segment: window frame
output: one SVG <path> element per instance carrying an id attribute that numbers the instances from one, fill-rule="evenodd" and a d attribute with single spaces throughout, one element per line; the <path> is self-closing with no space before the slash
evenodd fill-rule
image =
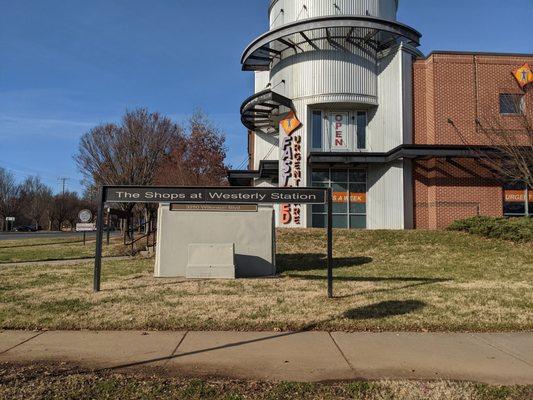
<path id="1" fill-rule="evenodd" d="M 499 114 L 503 116 L 520 116 L 525 114 L 525 98 L 524 94 L 520 93 L 499 93 Z M 509 100 L 503 101 L 504 96 L 516 98 L 520 99 L 516 104 L 519 108 L 514 112 L 502 112 L 502 106 L 514 104 L 514 101 L 509 103 Z"/>
<path id="2" fill-rule="evenodd" d="M 503 213 L 504 217 L 510 218 L 523 217 L 532 217 L 533 215 L 530 210 L 530 204 L 533 204 L 533 202 L 530 202 L 529 199 L 530 194 L 533 192 L 533 189 L 528 187 L 527 184 L 524 184 L 523 187 L 517 187 L 520 185 L 504 185 L 503 190 L 503 197 L 502 201 Z M 520 213 L 506 212 L 506 204 L 511 202 L 505 202 L 505 192 L 508 190 L 512 190 L 523 191 L 525 195 L 524 204 L 523 202 L 524 208 L 524 212 Z M 516 204 L 520 204 L 520 202 L 516 202 Z"/>
<path id="3" fill-rule="evenodd" d="M 326 108 L 322 109 L 316 108 L 311 108 L 310 111 L 310 140 L 311 144 L 310 148 L 314 151 L 331 152 L 363 152 L 368 151 L 368 110 L 362 109 L 332 109 Z M 333 149 L 332 142 L 332 120 L 335 114 L 348 114 L 348 129 L 347 148 L 341 149 Z M 315 115 L 320 112 L 321 114 L 322 135 L 321 138 L 321 147 L 316 147 L 315 138 Z M 361 114 L 365 114 L 365 118 L 366 124 L 364 128 L 364 147 L 359 147 L 359 117 Z"/>
<path id="4" fill-rule="evenodd" d="M 365 203 L 365 212 L 352 212 L 350 198 L 351 191 L 350 189 L 352 185 L 363 184 L 365 185 L 365 197 L 368 193 L 368 170 L 365 168 L 319 168 L 311 171 L 311 187 L 332 188 L 334 184 L 345 183 L 347 187 L 347 191 L 348 195 L 346 203 L 347 208 L 347 212 L 332 212 L 333 217 L 346 217 L 346 228 L 342 229 L 367 229 L 368 223 L 368 202 L 366 198 Z M 327 218 L 327 205 L 321 205 L 317 206 L 311 206 L 311 225 L 313 225 L 314 216 L 317 215 Z M 351 217 L 364 217 L 365 221 L 365 228 L 351 227 Z M 332 176 L 334 172 L 347 172 L 347 178 L 346 182 L 333 181 Z M 313 173 L 327 171 L 327 180 L 323 181 L 317 181 L 313 180 Z M 365 181 L 351 181 L 351 176 L 353 172 L 363 172 L 365 176 Z M 324 211 L 315 211 L 320 207 Z"/>

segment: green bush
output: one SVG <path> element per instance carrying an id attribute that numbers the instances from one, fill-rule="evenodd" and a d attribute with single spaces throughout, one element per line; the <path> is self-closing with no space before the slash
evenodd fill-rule
<path id="1" fill-rule="evenodd" d="M 480 216 L 456 221 L 449 227 L 449 230 L 466 232 L 479 235 L 490 238 L 495 238 L 517 242 L 533 242 L 533 219 L 528 217 L 516 218 L 499 218 Z"/>

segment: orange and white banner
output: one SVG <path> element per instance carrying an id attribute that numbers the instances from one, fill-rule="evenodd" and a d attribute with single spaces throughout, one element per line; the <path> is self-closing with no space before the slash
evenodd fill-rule
<path id="1" fill-rule="evenodd" d="M 504 201 L 508 203 L 512 203 L 514 202 L 521 203 L 525 203 L 526 199 L 526 191 L 524 190 L 505 190 L 504 193 Z M 529 202 L 533 202 L 533 190 L 529 191 L 528 200 Z"/>

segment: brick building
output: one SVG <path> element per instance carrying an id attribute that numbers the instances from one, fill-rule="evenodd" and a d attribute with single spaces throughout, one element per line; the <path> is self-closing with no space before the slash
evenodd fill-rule
<path id="1" fill-rule="evenodd" d="M 242 62 L 243 70 L 255 73 L 255 94 L 245 100 L 241 108 L 242 123 L 249 129 L 248 149 L 250 158 L 249 169 L 229 171 L 230 184 L 237 186 L 288 187 L 327 187 L 333 190 L 333 223 L 336 228 L 398 229 L 441 229 L 458 219 L 476 215 L 526 215 L 533 211 L 533 195 L 526 188 L 502 184 L 479 159 L 479 151 L 491 145 L 479 128 L 492 125 L 515 131 L 521 129 L 524 117 L 533 118 L 533 82 L 522 86 L 513 72 L 524 65 L 522 79 L 533 81 L 528 65 L 533 66 L 533 55 L 435 52 L 426 57 L 418 50 L 421 33 L 396 20 L 399 0 L 297 0 L 269 0 L 270 30 L 253 41 L 243 54 Z M 324 227 L 326 212 L 324 207 L 293 204 L 277 208 L 277 225 L 283 227 Z"/>
<path id="2" fill-rule="evenodd" d="M 416 60 L 413 66 L 414 143 L 424 145 L 464 145 L 465 140 L 469 145 L 492 145 L 480 131 L 475 121 L 491 126 L 502 126 L 510 130 L 523 129 L 523 112 L 531 120 L 533 109 L 533 90 L 526 88 L 522 89 L 513 75 L 513 71 L 525 64 L 533 65 L 533 55 L 442 52 L 434 52 L 427 57 Z M 415 227 L 426 229 L 443 229 L 455 220 L 475 215 L 501 216 L 528 213 L 525 200 L 527 196 L 524 188 L 509 188 L 505 191 L 502 184 L 476 159 L 435 158 L 427 161 L 416 161 L 414 168 Z M 506 109 L 506 99 L 515 97 L 520 99 L 522 110 Z M 523 195 L 517 196 L 517 191 L 523 191 Z M 453 120 L 453 126 L 448 120 Z"/>

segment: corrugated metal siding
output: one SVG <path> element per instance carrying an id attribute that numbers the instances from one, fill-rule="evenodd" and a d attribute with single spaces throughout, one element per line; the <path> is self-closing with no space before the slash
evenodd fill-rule
<path id="1" fill-rule="evenodd" d="M 257 93 L 265 89 L 267 86 L 270 80 L 270 72 L 268 71 L 258 71 L 256 72 L 255 73 L 255 93 Z"/>
<path id="2" fill-rule="evenodd" d="M 310 96 L 334 94 L 354 94 L 366 96 L 377 97 L 377 87 L 376 64 L 373 59 L 359 50 L 352 52 L 333 50 L 321 50 L 296 54 L 281 61 L 274 67 L 271 73 L 271 79 L 273 86 L 280 87 L 284 90 L 287 97 L 294 99 Z"/>
<path id="3" fill-rule="evenodd" d="M 279 140 L 277 135 L 258 133 L 256 131 L 255 136 L 254 161 L 254 169 L 258 171 L 259 167 L 260 161 L 265 160 L 279 160 Z"/>
<path id="4" fill-rule="evenodd" d="M 404 214 L 404 206 L 403 163 L 404 162 L 400 161 L 391 165 L 387 165 L 369 166 L 368 171 L 367 213 L 367 225 L 368 229 L 405 229 Z"/>
<path id="5" fill-rule="evenodd" d="M 397 0 L 338 0 L 334 1 L 330 0 L 280 0 L 271 8 L 270 19 L 270 24 L 272 28 L 276 28 L 282 25 L 304 19 L 332 15 L 368 15 L 391 20 L 396 20 L 397 6 Z M 303 7 L 307 6 L 307 10 Z"/>
<path id="6" fill-rule="evenodd" d="M 381 59 L 378 63 L 379 76 L 378 81 L 378 92 L 379 106 L 371 116 L 369 123 L 368 143 L 370 152 L 388 151 L 402 144 L 403 140 L 403 124 L 402 95 L 402 60 L 401 51 L 396 51 L 392 50 L 390 54 Z"/>

